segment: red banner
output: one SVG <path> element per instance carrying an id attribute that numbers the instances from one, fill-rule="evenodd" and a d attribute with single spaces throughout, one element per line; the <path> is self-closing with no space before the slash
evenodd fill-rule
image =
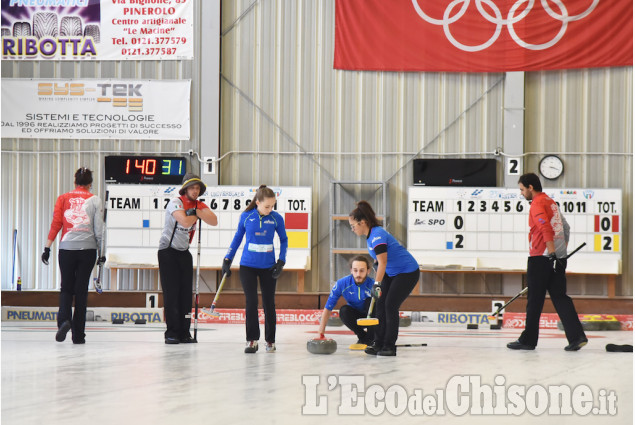
<path id="1" fill-rule="evenodd" d="M 579 314 L 579 319 L 583 322 L 619 322 L 622 331 L 633 331 L 633 315 L 619 314 L 614 315 L 600 314 Z M 503 328 L 525 329 L 526 313 L 509 313 L 505 312 L 503 316 Z M 541 313 L 539 329 L 558 329 L 558 323 L 560 319 L 557 313 Z"/>
<path id="2" fill-rule="evenodd" d="M 301 325 L 305 324 L 314 325 L 319 325 L 321 316 L 323 310 L 278 309 L 276 312 L 276 324 L 290 324 Z M 198 318 L 198 323 L 215 323 L 236 324 L 245 323 L 245 309 L 214 309 L 221 315 L 218 317 L 212 316 L 206 313 L 203 309 L 199 309 Z M 263 324 L 265 318 L 263 309 L 258 310 L 259 323 Z M 192 311 L 192 318 L 194 318 L 194 308 Z M 334 316 L 339 313 L 334 312 Z"/>
<path id="3" fill-rule="evenodd" d="M 336 9 L 334 68 L 350 70 L 466 72 L 495 72 L 604 67 L 633 66 L 633 0 L 627 0 L 403 0 L 337 0 Z"/>

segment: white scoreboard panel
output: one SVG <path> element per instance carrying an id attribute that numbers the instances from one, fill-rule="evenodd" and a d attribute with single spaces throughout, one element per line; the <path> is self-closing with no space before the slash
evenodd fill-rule
<path id="1" fill-rule="evenodd" d="M 158 266 L 157 253 L 159 241 L 164 226 L 165 216 L 165 209 L 172 198 L 178 195 L 181 185 L 139 185 L 114 184 L 106 186 L 109 196 L 108 202 L 106 244 L 107 266 L 111 268 L 137 267 L 142 268 Z M 201 268 L 219 268 L 236 231 L 240 215 L 253 198 L 258 188 L 249 186 L 207 186 L 207 190 L 199 199 L 211 208 L 218 217 L 218 226 L 212 226 L 202 223 L 201 244 Z M 286 269 L 310 269 L 311 219 L 311 187 L 270 187 L 278 195 L 275 210 L 283 216 L 288 238 Z M 196 262 L 196 254 L 198 239 L 198 232 L 194 237 L 190 249 Z M 234 266 L 238 266 L 245 239 L 235 257 Z M 279 250 L 279 239 L 275 237 L 276 257 Z"/>
<path id="2" fill-rule="evenodd" d="M 530 204 L 520 194 L 519 189 L 466 187 L 431 187 L 411 186 L 408 193 L 408 249 L 415 257 L 423 269 L 505 270 L 525 270 L 528 253 L 528 215 Z M 594 274 L 620 274 L 622 251 L 622 193 L 620 189 L 545 189 L 545 193 L 559 204 L 561 211 L 571 227 L 569 252 L 586 241 L 586 246 L 569 259 L 567 271 L 572 272 Z"/>

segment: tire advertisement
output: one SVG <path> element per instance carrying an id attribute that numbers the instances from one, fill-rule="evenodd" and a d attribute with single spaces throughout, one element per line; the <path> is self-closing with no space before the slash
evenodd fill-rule
<path id="1" fill-rule="evenodd" d="M 53 139 L 107 139 L 190 140 L 190 98 L 191 80 L 136 80 L 94 79 L 88 80 L 66 79 L 3 79 L 1 89 L 1 138 Z"/>
<path id="2" fill-rule="evenodd" d="M 2 38 L 2 59 L 7 60 L 172 60 L 193 59 L 193 0 L 1 0 L 2 8 L 1 32 Z"/>

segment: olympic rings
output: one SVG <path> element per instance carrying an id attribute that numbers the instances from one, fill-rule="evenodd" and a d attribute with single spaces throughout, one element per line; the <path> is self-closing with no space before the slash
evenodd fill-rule
<path id="1" fill-rule="evenodd" d="M 422 10 L 419 4 L 419 0 L 411 0 L 416 12 L 422 19 L 431 24 L 443 27 L 445 37 L 458 49 L 469 52 L 481 51 L 489 47 L 499 38 L 503 25 L 506 26 L 511 37 L 519 46 L 529 50 L 542 50 L 550 48 L 560 41 L 565 33 L 569 22 L 580 20 L 591 14 L 601 0 L 593 0 L 590 6 L 583 12 L 577 15 L 570 16 L 568 11 L 562 0 L 539 0 L 542 6 L 548 15 L 562 24 L 560 30 L 550 41 L 540 44 L 527 43 L 519 37 L 515 30 L 514 25 L 525 18 L 534 7 L 536 0 L 517 0 L 507 14 L 507 18 L 503 19 L 502 13 L 493 0 L 474 0 L 480 15 L 489 22 L 497 25 L 491 38 L 482 44 L 474 46 L 465 45 L 456 40 L 450 32 L 450 24 L 457 22 L 465 15 L 471 0 L 454 0 L 446 7 L 442 19 L 436 19 L 429 16 Z M 550 7 L 549 1 L 555 3 L 559 10 L 559 14 Z M 494 17 L 483 7 L 484 2 L 494 13 Z M 517 11 L 523 3 L 527 4 L 523 11 L 516 15 Z M 459 3 L 463 3 L 458 12 L 452 15 L 454 10 Z"/>

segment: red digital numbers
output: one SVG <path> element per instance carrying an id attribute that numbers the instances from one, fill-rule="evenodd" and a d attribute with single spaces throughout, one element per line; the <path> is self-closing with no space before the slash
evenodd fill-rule
<path id="1" fill-rule="evenodd" d="M 133 174 L 138 174 L 147 175 L 151 176 L 156 174 L 156 170 L 157 160 L 155 159 L 144 159 L 140 160 L 135 158 L 134 165 Z M 126 168 L 125 173 L 130 175 L 130 164 L 131 160 L 127 158 L 126 163 Z"/>

